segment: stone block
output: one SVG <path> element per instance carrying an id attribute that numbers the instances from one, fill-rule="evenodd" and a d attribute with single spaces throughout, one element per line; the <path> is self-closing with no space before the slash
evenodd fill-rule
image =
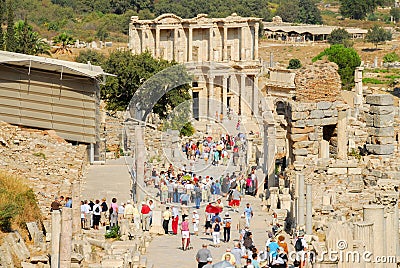
<path id="1" fill-rule="evenodd" d="M 393 105 L 393 99 L 392 95 L 386 94 L 375 94 L 373 95 L 367 95 L 366 98 L 366 103 L 371 104 L 369 105 L 386 106 Z"/>
<path id="2" fill-rule="evenodd" d="M 318 141 L 319 139 L 319 135 L 316 133 L 309 133 L 308 136 L 309 140 L 312 141 Z"/>
<path id="3" fill-rule="evenodd" d="M 362 171 L 362 168 L 348 168 L 348 175 L 361 175 Z"/>
<path id="4" fill-rule="evenodd" d="M 329 167 L 327 171 L 328 174 L 331 175 L 343 175 L 347 174 L 347 170 L 349 169 L 345 168 L 333 168 Z"/>
<path id="5" fill-rule="evenodd" d="M 311 119 L 307 119 L 309 120 L 305 120 L 305 126 L 310 127 L 315 126 L 315 121 Z"/>
<path id="6" fill-rule="evenodd" d="M 308 127 L 298 128 L 292 127 L 294 128 L 290 128 L 292 129 L 290 130 L 292 134 L 304 134 L 309 133 L 314 131 L 316 129 L 313 127 Z"/>
<path id="7" fill-rule="evenodd" d="M 308 154 L 308 150 L 305 148 L 300 148 L 302 149 L 297 149 L 293 150 L 293 154 L 297 156 L 298 155 L 306 155 Z"/>
<path id="8" fill-rule="evenodd" d="M 391 114 L 383 115 L 374 115 L 374 126 L 377 127 L 389 127 L 393 126 L 394 116 L 394 115 L 392 112 Z"/>
<path id="9" fill-rule="evenodd" d="M 297 128 L 302 128 L 306 127 L 306 121 L 304 120 L 298 120 L 296 121 L 292 121 L 291 123 L 292 127 Z"/>
<path id="10" fill-rule="evenodd" d="M 368 151 L 370 154 L 383 155 L 389 155 L 393 153 L 394 151 L 394 145 L 381 145 L 371 144 L 367 144 L 366 147 Z"/>
<path id="11" fill-rule="evenodd" d="M 376 114 L 383 115 L 390 114 L 394 112 L 394 106 L 371 106 L 370 111 L 371 114 Z"/>
<path id="12" fill-rule="evenodd" d="M 331 108 L 332 104 L 332 102 L 324 101 L 320 101 L 322 102 L 318 102 L 317 105 L 317 109 L 322 110 L 326 110 L 330 108 Z"/>
<path id="13" fill-rule="evenodd" d="M 291 115 L 292 120 L 303 120 L 308 118 L 309 116 L 309 112 L 307 111 L 303 112 L 292 112 Z"/>
<path id="14" fill-rule="evenodd" d="M 329 125 L 333 125 L 337 124 L 338 120 L 337 117 L 332 117 L 328 118 L 325 118 L 321 119 L 321 123 L 318 125 L 324 125 L 322 126 Z"/>
<path id="15" fill-rule="evenodd" d="M 294 161 L 293 165 L 295 169 L 295 170 L 299 171 L 303 169 L 305 165 L 303 161 Z"/>
<path id="16" fill-rule="evenodd" d="M 374 122 L 373 118 L 374 119 L 373 115 L 369 114 L 365 114 L 365 120 L 366 126 L 371 127 L 372 127 Z"/>
<path id="17" fill-rule="evenodd" d="M 122 260 L 114 260 L 110 259 L 112 260 L 102 260 L 101 265 L 102 263 L 102 268 L 123 268 L 124 266 L 124 261 Z"/>
<path id="18" fill-rule="evenodd" d="M 371 136 L 371 143 L 374 144 L 384 145 L 387 144 L 394 144 L 394 138 L 392 137 L 378 137 L 373 136 L 372 138 Z"/>
<path id="19" fill-rule="evenodd" d="M 308 134 L 291 134 L 291 140 L 294 142 L 303 141 L 307 141 L 308 139 Z"/>
<path id="20" fill-rule="evenodd" d="M 324 116 L 327 117 L 336 117 L 338 116 L 338 112 L 335 108 L 335 110 L 330 109 L 328 110 L 324 110 L 323 113 L 324 111 Z"/>
<path id="21" fill-rule="evenodd" d="M 314 141 L 300 141 L 302 142 L 298 142 L 294 143 L 293 147 L 294 149 L 305 148 L 312 146 L 314 143 Z"/>
<path id="22" fill-rule="evenodd" d="M 320 110 L 312 110 L 310 114 L 310 118 L 313 119 L 319 119 L 324 118 L 324 111 Z"/>

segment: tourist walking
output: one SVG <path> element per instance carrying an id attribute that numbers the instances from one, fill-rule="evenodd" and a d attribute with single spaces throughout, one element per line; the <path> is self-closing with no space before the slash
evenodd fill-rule
<path id="1" fill-rule="evenodd" d="M 118 222 L 120 223 L 123 218 L 124 218 L 125 204 L 122 202 L 118 208 Z"/>
<path id="2" fill-rule="evenodd" d="M 203 244 L 201 249 L 197 252 L 196 256 L 196 260 L 198 263 L 198 268 L 203 268 L 209 261 L 207 260 L 212 258 L 210 250 L 207 248 L 207 244 Z"/>
<path id="3" fill-rule="evenodd" d="M 244 212 L 246 219 L 246 223 L 249 228 L 250 226 L 251 218 L 252 218 L 254 214 L 253 215 L 253 211 L 250 205 L 250 203 L 247 203 Z"/>
<path id="4" fill-rule="evenodd" d="M 194 235 L 198 235 L 199 228 L 200 218 L 196 210 L 193 211 L 192 221 L 193 225 L 193 229 Z"/>
<path id="5" fill-rule="evenodd" d="M 118 207 L 117 200 L 116 198 L 112 198 L 112 202 L 110 206 L 110 212 L 109 210 L 110 218 L 110 226 L 112 227 L 118 225 Z"/>
<path id="6" fill-rule="evenodd" d="M 220 247 L 220 233 L 221 227 L 220 218 L 216 218 L 214 223 L 213 224 L 213 232 L 212 234 L 214 247 Z"/>
<path id="7" fill-rule="evenodd" d="M 150 208 L 146 203 L 147 202 L 142 202 L 141 215 L 142 213 L 142 230 L 145 231 L 149 231 L 150 223 L 150 213 L 151 209 Z"/>
<path id="8" fill-rule="evenodd" d="M 229 214 L 230 213 L 226 213 L 224 218 L 222 222 L 224 227 L 224 242 L 226 243 L 230 241 L 230 235 L 231 229 L 232 219 Z"/>
<path id="9" fill-rule="evenodd" d="M 189 244 L 190 240 L 189 241 L 190 237 L 189 222 L 188 218 L 187 216 L 181 224 L 182 243 L 182 250 L 184 251 L 188 249 Z"/>
<path id="10" fill-rule="evenodd" d="M 93 209 L 93 227 L 95 230 L 99 230 L 100 219 L 101 217 L 101 212 L 100 201 L 98 200 L 96 200 Z"/>
<path id="11" fill-rule="evenodd" d="M 101 210 L 100 216 L 101 215 L 100 221 L 102 226 L 105 226 L 107 223 L 107 219 L 108 207 L 106 202 L 106 198 L 103 198 L 102 201 L 101 206 L 100 204 Z"/>
<path id="12" fill-rule="evenodd" d="M 176 206 L 172 206 L 172 230 L 174 235 L 176 235 L 178 230 L 179 215 L 179 211 L 177 207 Z"/>
<path id="13" fill-rule="evenodd" d="M 168 233 L 169 222 L 172 217 L 172 214 L 169 208 L 170 207 L 166 207 L 166 209 L 163 214 L 163 228 L 165 232 L 165 234 L 169 234 Z"/>

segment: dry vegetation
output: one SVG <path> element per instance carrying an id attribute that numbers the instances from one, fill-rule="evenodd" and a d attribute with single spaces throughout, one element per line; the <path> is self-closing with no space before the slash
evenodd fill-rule
<path id="1" fill-rule="evenodd" d="M 18 230 L 23 236 L 27 236 L 26 226 L 26 222 L 37 221 L 41 221 L 41 214 L 37 204 L 35 195 L 33 191 L 23 180 L 5 172 L 6 171 L 0 171 L 0 231 L 6 232 L 13 230 Z"/>

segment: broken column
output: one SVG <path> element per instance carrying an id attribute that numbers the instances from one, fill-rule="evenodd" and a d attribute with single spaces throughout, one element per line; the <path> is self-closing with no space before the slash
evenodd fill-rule
<path id="1" fill-rule="evenodd" d="M 348 141 L 347 134 L 347 130 L 346 132 L 347 126 L 347 112 L 346 110 L 342 110 L 338 112 L 337 136 L 337 158 L 340 159 L 347 159 L 347 139 Z"/>
<path id="2" fill-rule="evenodd" d="M 53 210 L 51 214 L 51 218 L 52 222 L 51 225 L 51 268 L 59 268 L 60 258 L 60 244 L 61 224 L 61 214 L 59 210 Z"/>
<path id="3" fill-rule="evenodd" d="M 312 184 L 308 183 L 306 185 L 306 233 L 310 235 L 312 235 Z"/>
<path id="4" fill-rule="evenodd" d="M 72 202 L 73 200 L 72 209 L 72 231 L 74 235 L 81 231 L 81 226 L 80 197 L 80 181 L 77 180 L 72 183 Z"/>
<path id="5" fill-rule="evenodd" d="M 354 100 L 355 112 L 354 116 L 357 120 L 358 118 L 359 114 L 361 107 L 362 109 L 363 101 L 363 90 L 362 73 L 364 68 L 362 67 L 357 67 L 355 71 L 355 93 Z"/>
<path id="6" fill-rule="evenodd" d="M 72 237 L 72 209 L 70 208 L 64 207 L 61 214 L 62 223 L 61 224 L 61 228 L 60 249 L 60 268 L 69 268 L 71 267 Z"/>
<path id="7" fill-rule="evenodd" d="M 162 226 L 162 212 L 156 210 L 152 212 L 152 224 L 150 229 L 150 233 L 153 234 L 157 234 L 161 235 L 165 233 L 165 232 Z"/>
<path id="8" fill-rule="evenodd" d="M 370 95 L 366 97 L 366 102 L 370 105 L 370 109 L 368 113 L 365 118 L 368 129 L 368 133 L 369 135 L 366 146 L 367 149 L 370 154 L 383 155 L 391 155 L 394 151 L 394 116 L 393 97 L 388 94 L 378 94 L 374 95 Z"/>
<path id="9" fill-rule="evenodd" d="M 363 209 L 363 215 L 364 221 L 369 222 L 373 222 L 373 256 L 384 256 L 385 252 L 385 239 L 384 225 L 385 227 L 384 220 L 384 205 L 379 205 L 373 204 L 371 205 L 365 205 Z M 381 264 L 375 264 L 375 267 L 385 267 Z"/>
<path id="10" fill-rule="evenodd" d="M 264 162 L 263 164 L 264 172 L 267 176 L 268 182 L 268 187 L 272 187 L 275 186 L 275 144 L 276 134 L 273 115 L 271 111 L 266 111 L 263 113 L 264 131 Z"/>
<path id="11" fill-rule="evenodd" d="M 297 175 L 298 189 L 298 211 L 297 226 L 301 228 L 304 226 L 305 222 L 305 202 L 304 183 L 304 176 L 303 174 L 299 174 Z"/>
<path id="12" fill-rule="evenodd" d="M 143 139 L 143 131 L 142 126 L 136 126 L 135 129 L 135 149 L 136 171 L 136 197 L 134 197 L 137 204 L 144 200 L 144 186 L 145 172 L 144 168 L 145 156 L 145 147 Z"/>

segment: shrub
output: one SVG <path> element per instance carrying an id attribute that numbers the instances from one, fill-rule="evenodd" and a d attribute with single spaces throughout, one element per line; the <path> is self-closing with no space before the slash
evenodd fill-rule
<path id="1" fill-rule="evenodd" d="M 37 201 L 33 190 L 31 189 L 18 178 L 0 171 L 0 230 L 7 232 L 12 231 L 13 226 L 21 228 L 26 228 L 26 222 L 41 220 L 41 215 L 40 210 L 37 205 Z"/>
<path id="2" fill-rule="evenodd" d="M 287 68 L 288 69 L 298 69 L 302 67 L 301 61 L 298 59 L 290 59 L 289 64 Z"/>
<path id="3" fill-rule="evenodd" d="M 120 227 L 116 225 L 114 226 L 105 234 L 105 238 L 107 239 L 114 238 L 119 239 L 120 237 Z"/>

